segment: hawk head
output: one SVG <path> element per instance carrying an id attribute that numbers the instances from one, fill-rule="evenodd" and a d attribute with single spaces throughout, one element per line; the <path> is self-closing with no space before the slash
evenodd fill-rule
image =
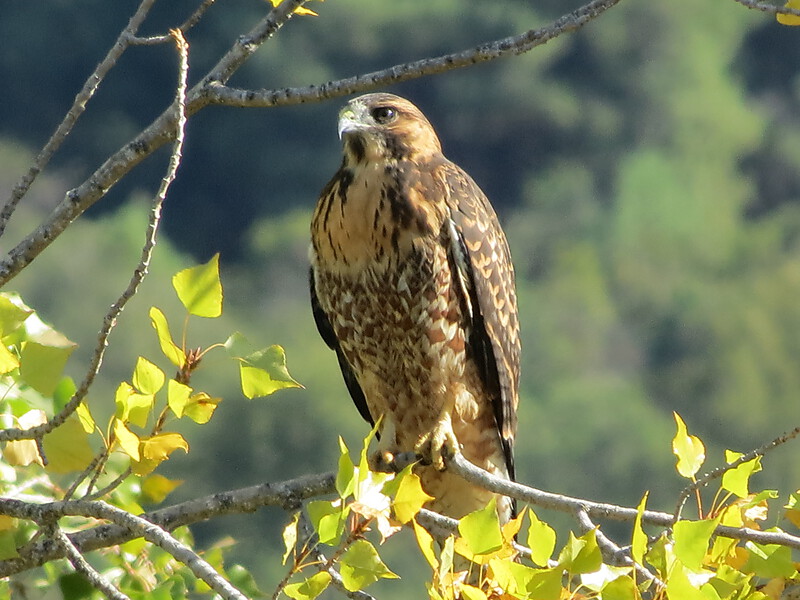
<path id="1" fill-rule="evenodd" d="M 441 153 L 441 145 L 433 128 L 427 119 L 417 107 L 403 98 L 387 93 L 375 93 L 361 96 L 349 101 L 340 112 L 338 124 L 339 134 L 344 143 L 345 162 L 354 165 L 367 162 L 394 162 L 402 160 L 421 161 Z"/>

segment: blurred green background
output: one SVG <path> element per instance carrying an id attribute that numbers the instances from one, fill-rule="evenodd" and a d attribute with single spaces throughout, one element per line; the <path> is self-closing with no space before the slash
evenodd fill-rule
<path id="1" fill-rule="evenodd" d="M 676 410 L 707 444 L 710 468 L 723 462 L 723 448 L 746 451 L 800 423 L 800 110 L 800 31 L 775 24 L 774 18 L 730 2 L 624 2 L 576 34 L 565 35 L 525 55 L 386 88 L 414 100 L 437 127 L 447 156 L 469 171 L 494 202 L 507 232 L 517 269 L 523 339 L 522 390 L 517 464 L 520 480 L 548 490 L 634 506 L 648 489 L 651 507 L 670 510 L 683 483 L 675 471 L 670 446 Z M 93 410 L 109 410 L 118 381 L 129 378 L 137 355 L 159 358 L 146 310 L 155 303 L 176 321 L 181 314 L 168 280 L 175 271 L 221 252 L 227 311 L 222 319 L 192 324 L 192 345 L 221 341 L 237 328 L 261 344 L 284 345 L 291 373 L 307 388 L 246 402 L 224 357 L 208 357 L 197 380 L 225 399 L 209 426 L 187 430 L 193 452 L 170 460 L 164 474 L 187 480 L 170 500 L 335 468 L 339 434 L 354 448 L 367 431 L 343 387 L 334 356 L 316 336 L 306 291 L 308 222 L 318 193 L 340 162 L 335 118 L 344 98 L 313 105 L 270 109 L 208 108 L 190 121 L 182 168 L 168 200 L 153 274 L 124 314 L 91 401 Z M 312 5 L 320 17 L 296 17 L 235 76 L 232 85 L 268 89 L 323 82 L 467 47 L 544 24 L 580 3 L 560 1 L 332 0 Z M 8 191 L 58 123 L 78 89 L 136 7 L 132 0 L 51 0 L 0 6 L 0 70 L 7 84 L 0 108 L 0 187 Z M 103 314 L 124 286 L 140 252 L 148 202 L 167 161 L 163 151 L 144 163 L 8 286 L 81 346 L 69 365 L 74 377 L 81 377 Z M 129 49 L 102 87 L 65 147 L 19 208 L 0 246 L 5 253 L 107 156 L 152 120 L 170 102 L 175 78 L 172 50 L 164 46 Z M 229 534 L 240 540 L 234 552 L 269 589 L 280 577 L 282 511 L 275 509 L 198 526 L 194 529 L 203 545 Z M 194 81 L 268 9 L 258 0 L 227 0 L 216 5 L 189 35 Z M 798 449 L 790 445 L 770 454 L 755 484 L 790 492 L 800 487 Z M 183 20 L 195 2 L 159 2 L 142 33 L 156 33 Z M 387 553 L 389 566 L 404 575 L 418 568 L 402 549 Z M 404 584 L 387 582 L 380 597 L 403 597 Z"/>

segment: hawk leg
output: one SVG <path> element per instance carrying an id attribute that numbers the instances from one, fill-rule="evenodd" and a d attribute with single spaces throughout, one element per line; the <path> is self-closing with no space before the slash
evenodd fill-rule
<path id="1" fill-rule="evenodd" d="M 441 415 L 436 425 L 432 430 L 421 437 L 415 446 L 415 451 L 421 458 L 424 464 L 431 464 L 439 471 L 444 471 L 446 467 L 445 459 L 454 456 L 459 450 L 458 441 L 453 430 L 450 411 L 444 410 Z"/>

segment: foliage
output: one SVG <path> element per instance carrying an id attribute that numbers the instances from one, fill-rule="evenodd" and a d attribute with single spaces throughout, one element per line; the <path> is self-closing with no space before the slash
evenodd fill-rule
<path id="1" fill-rule="evenodd" d="M 179 344 L 173 340 L 166 315 L 154 305 L 149 316 L 165 361 L 178 370 L 170 379 L 159 365 L 139 355 L 129 381 L 120 382 L 114 398 L 115 412 L 105 424 L 95 421 L 88 401 L 79 402 L 72 415 L 68 411 L 77 390 L 74 382 L 62 372 L 75 345 L 47 324 L 15 294 L 0 293 L 0 367 L 3 395 L 0 405 L 4 426 L 25 429 L 43 425 L 49 428 L 39 444 L 35 439 L 8 440 L 3 449 L 1 495 L 26 501 L 39 500 L 102 499 L 133 514 L 142 513 L 142 506 L 160 504 L 181 482 L 153 472 L 177 450 L 189 453 L 189 445 L 182 434 L 171 429 L 184 417 L 199 425 L 208 424 L 222 399 L 190 386 L 193 375 L 209 352 L 226 350 L 239 367 L 242 393 L 249 398 L 268 395 L 280 389 L 301 387 L 288 373 L 282 349 L 278 345 L 254 351 L 242 334 L 234 333 L 226 342 L 198 348 L 188 347 L 190 316 L 216 318 L 222 314 L 223 291 L 219 276 L 218 255 L 207 263 L 180 271 L 173 278 L 173 287 L 185 309 Z M 189 568 L 166 551 L 139 538 L 103 553 L 103 571 L 124 591 L 136 597 L 158 591 L 169 597 L 183 596 L 189 588 L 203 591 L 202 582 L 193 583 Z M 16 558 L 37 536 L 37 528 L 32 521 L 4 518 L 0 532 L 0 559 Z M 204 557 L 220 572 L 247 589 L 257 589 L 241 567 L 223 568 L 223 545 L 206 550 Z M 73 575 L 49 565 L 42 576 L 31 580 L 29 585 L 44 589 L 55 584 L 71 590 Z M 92 526 L 92 520 L 79 516 L 58 525 L 76 531 Z M 190 533 L 184 529 L 176 532 L 177 539 L 193 545 Z M 66 597 L 81 597 L 77 592 L 65 592 Z M 140 566 L 134 569 L 124 568 L 131 562 Z M 100 398 L 90 404 L 97 407 Z"/>

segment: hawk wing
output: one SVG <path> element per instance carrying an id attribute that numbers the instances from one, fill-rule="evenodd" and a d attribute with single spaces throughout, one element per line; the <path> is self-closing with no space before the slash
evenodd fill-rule
<path id="1" fill-rule="evenodd" d="M 351 367 L 344 356 L 333 328 L 326 314 L 320 305 L 317 297 L 314 271 L 312 267 L 309 273 L 309 281 L 312 311 L 317 328 L 323 340 L 331 349 L 335 351 L 346 386 L 360 414 L 373 427 L 374 421 L 369 412 L 364 394 Z"/>
<path id="2" fill-rule="evenodd" d="M 453 163 L 445 162 L 439 168 L 439 175 L 444 185 L 449 213 L 442 231 L 447 238 L 451 269 L 458 281 L 466 308 L 471 321 L 467 345 L 473 359 L 477 362 L 482 379 L 489 393 L 510 476 L 514 480 L 513 447 L 517 421 L 520 341 L 513 267 L 507 242 L 494 211 L 486 197 L 471 177 Z"/>

